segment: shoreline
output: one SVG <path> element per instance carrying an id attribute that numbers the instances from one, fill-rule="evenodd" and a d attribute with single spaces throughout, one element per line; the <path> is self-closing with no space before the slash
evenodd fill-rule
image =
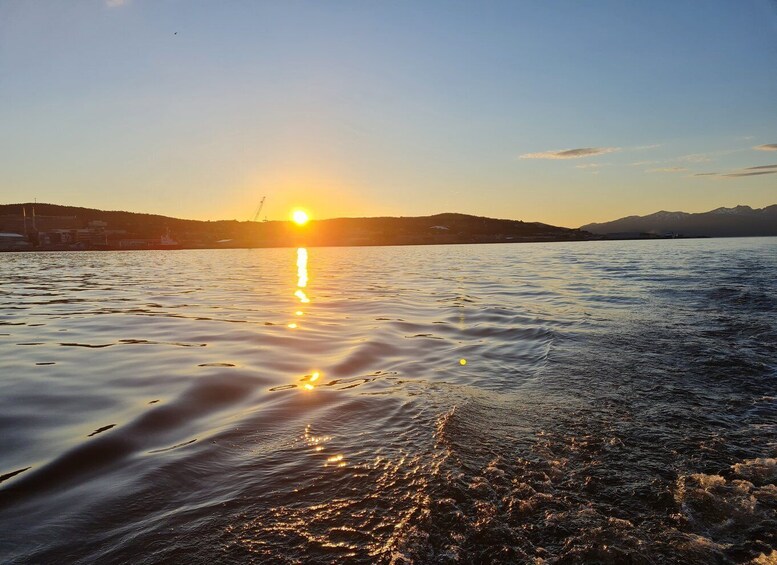
<path id="1" fill-rule="evenodd" d="M 749 237 L 777 237 L 776 236 L 691 236 L 665 237 L 661 236 L 651 237 L 612 237 L 603 236 L 599 237 L 559 239 L 528 238 L 516 240 L 459 241 L 362 243 L 355 242 L 333 243 L 310 243 L 300 242 L 292 244 L 266 245 L 180 246 L 171 246 L 139 247 L 134 248 L 111 246 L 90 246 L 65 248 L 52 246 L 21 249 L 0 249 L 0 253 L 40 253 L 63 252 L 89 252 L 98 251 L 102 252 L 125 251 L 168 251 L 201 250 L 256 249 L 292 249 L 302 247 L 310 248 L 343 247 L 399 247 L 422 246 L 465 245 L 517 244 L 528 243 L 573 243 L 611 241 L 645 241 L 668 240 L 713 239 L 739 239 Z"/>

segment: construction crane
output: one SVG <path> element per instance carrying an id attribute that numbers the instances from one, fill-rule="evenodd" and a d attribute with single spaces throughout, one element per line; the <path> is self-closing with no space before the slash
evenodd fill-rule
<path id="1" fill-rule="evenodd" d="M 266 198 L 266 196 L 263 196 L 261 200 L 257 210 L 254 216 L 252 221 L 256 222 L 258 219 L 263 208 Z"/>

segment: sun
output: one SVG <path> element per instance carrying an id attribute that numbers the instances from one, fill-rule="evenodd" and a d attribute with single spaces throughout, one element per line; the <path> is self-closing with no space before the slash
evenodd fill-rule
<path id="1" fill-rule="evenodd" d="M 296 224 L 301 226 L 307 224 L 309 220 L 308 214 L 304 211 L 299 209 L 293 211 L 292 215 L 292 219 Z"/>

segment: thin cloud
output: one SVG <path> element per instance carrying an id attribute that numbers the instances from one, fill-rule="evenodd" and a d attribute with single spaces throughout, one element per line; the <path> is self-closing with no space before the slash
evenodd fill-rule
<path id="1" fill-rule="evenodd" d="M 105 0 L 106 7 L 107 6 L 111 8 L 114 8 L 123 6 L 129 3 L 130 0 Z"/>
<path id="2" fill-rule="evenodd" d="M 759 166 L 749 167 L 745 169 L 746 171 L 764 169 L 777 169 L 777 164 L 773 164 L 771 165 L 767 165 Z"/>
<path id="3" fill-rule="evenodd" d="M 602 167 L 604 165 L 597 163 L 585 163 L 581 164 L 575 165 L 575 168 L 582 169 L 593 169 Z"/>
<path id="4" fill-rule="evenodd" d="M 755 146 L 754 145 L 753 149 L 761 151 L 777 151 L 777 143 L 773 143 L 775 144 L 766 144 Z"/>
<path id="5" fill-rule="evenodd" d="M 649 145 L 637 146 L 632 148 L 631 150 L 635 151 L 648 150 L 658 148 L 662 146 L 662 144 L 651 144 Z"/>
<path id="6" fill-rule="evenodd" d="M 661 168 L 651 169 L 644 171 L 647 173 L 677 173 L 686 172 L 689 170 L 684 167 L 667 167 L 665 168 Z"/>
<path id="7" fill-rule="evenodd" d="M 553 160 L 564 159 L 573 159 L 591 157 L 614 152 L 619 151 L 621 148 L 609 147 L 588 147 L 584 148 L 580 148 L 524 154 L 519 157 L 522 159 L 549 159 Z"/>
<path id="8" fill-rule="evenodd" d="M 692 154 L 688 155 L 684 155 L 676 159 L 679 161 L 681 161 L 693 163 L 697 163 L 710 162 L 711 158 L 706 154 Z"/>
<path id="9" fill-rule="evenodd" d="M 734 149 L 732 150 L 722 150 L 703 153 L 687 154 L 660 160 L 644 160 L 630 163 L 630 166 L 661 165 L 667 165 L 666 167 L 653 169 L 645 172 L 674 172 L 669 169 L 674 169 L 676 173 L 680 167 L 673 165 L 678 163 L 685 164 L 696 164 L 709 163 L 714 161 L 719 157 L 749 150 L 745 149 Z"/>
<path id="10" fill-rule="evenodd" d="M 768 175 L 773 174 L 777 174 L 777 164 L 773 165 L 755 166 L 723 173 L 714 172 L 696 173 L 691 176 L 700 177 L 733 178 Z"/>
<path id="11" fill-rule="evenodd" d="M 767 171 L 747 172 L 729 173 L 721 176 L 730 177 L 740 177 L 755 176 L 773 174 L 777 174 L 777 170 L 771 170 Z"/>

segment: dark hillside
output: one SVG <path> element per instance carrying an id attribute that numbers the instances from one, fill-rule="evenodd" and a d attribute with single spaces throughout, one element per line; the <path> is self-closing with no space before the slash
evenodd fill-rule
<path id="1" fill-rule="evenodd" d="M 290 222 L 203 221 L 121 211 L 109 211 L 51 204 L 26 204 L 0 205 L 0 232 L 27 234 L 33 246 L 40 248 L 51 247 L 56 240 L 59 249 L 79 240 L 81 248 L 141 248 L 159 246 L 160 238 L 169 235 L 177 247 L 195 248 L 206 247 L 261 247 L 303 245 L 317 246 L 360 245 L 385 245 L 573 240 L 588 239 L 592 236 L 583 231 L 515 220 L 497 219 L 452 213 L 415 217 L 342 218 L 312 221 L 302 228 Z M 33 229 L 32 214 L 33 206 L 35 211 L 35 224 Z"/>

